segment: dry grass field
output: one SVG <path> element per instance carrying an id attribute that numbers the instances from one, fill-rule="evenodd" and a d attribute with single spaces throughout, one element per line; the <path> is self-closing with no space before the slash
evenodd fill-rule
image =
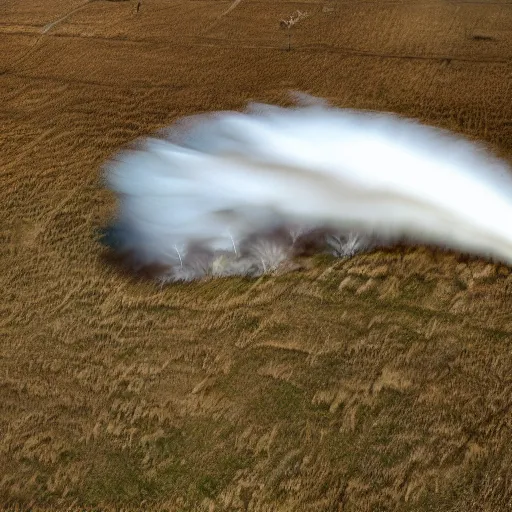
<path id="1" fill-rule="evenodd" d="M 512 511 L 512 275 L 509 268 L 454 253 L 442 253 L 419 247 L 373 252 L 342 261 L 318 257 L 304 262 L 303 271 L 253 280 L 237 278 L 161 287 L 125 274 L 110 263 L 95 234 L 115 212 L 115 199 L 101 187 L 102 164 L 126 143 L 169 124 L 182 115 L 217 109 L 241 109 L 250 99 L 287 104 L 290 88 L 325 97 L 335 105 L 397 112 L 486 141 L 500 154 L 512 160 L 512 5 L 504 0 L 417 0 L 405 1 L 143 0 L 137 13 L 137 1 L 0 0 L 0 291 L 0 503 L 3 509 L 59 510 L 352 511 Z M 291 29 L 291 51 L 285 51 L 288 39 L 278 23 L 298 9 L 310 14 Z"/>

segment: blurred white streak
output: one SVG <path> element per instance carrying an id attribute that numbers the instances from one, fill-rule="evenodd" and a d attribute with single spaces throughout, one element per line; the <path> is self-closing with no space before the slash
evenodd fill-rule
<path id="1" fill-rule="evenodd" d="M 275 268 L 312 244 L 318 250 L 329 248 L 338 256 L 349 256 L 369 245 L 370 239 L 391 242 L 401 238 L 460 250 L 512 264 L 512 175 L 508 166 L 480 146 L 451 133 L 390 114 L 338 109 L 299 93 L 299 106 L 290 109 L 252 103 L 246 112 L 222 112 L 192 116 L 179 121 L 160 138 L 148 138 L 136 149 L 124 151 L 105 168 L 108 185 L 118 196 L 119 207 L 116 231 L 118 251 L 130 255 L 139 266 L 157 263 L 168 267 L 164 279 L 192 279 L 206 275 L 258 274 Z"/>

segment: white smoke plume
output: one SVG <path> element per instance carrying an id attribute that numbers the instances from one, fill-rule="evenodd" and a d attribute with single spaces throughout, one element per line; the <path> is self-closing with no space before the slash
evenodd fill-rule
<path id="1" fill-rule="evenodd" d="M 180 121 L 159 137 L 146 139 L 133 149 L 125 150 L 106 166 L 107 185 L 117 194 L 119 202 L 118 216 L 111 234 L 117 251 L 130 257 L 134 266 L 160 265 L 162 281 L 189 280 L 208 275 L 256 275 L 273 270 L 297 255 L 309 251 L 329 250 L 338 256 L 349 256 L 378 243 L 391 243 L 400 239 L 440 246 L 512 263 L 512 174 L 508 166 L 482 147 L 451 133 L 390 114 L 333 108 L 322 101 L 303 96 L 299 105 L 290 109 L 252 103 L 245 112 L 221 112 L 191 116 Z"/>

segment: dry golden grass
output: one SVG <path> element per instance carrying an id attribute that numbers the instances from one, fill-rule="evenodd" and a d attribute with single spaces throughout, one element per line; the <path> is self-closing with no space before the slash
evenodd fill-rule
<path id="1" fill-rule="evenodd" d="M 188 1 L 144 0 L 138 14 L 135 2 L 40 0 L 0 0 L 1 189 L 0 302 L 0 501 L 5 509 L 123 509 L 187 510 L 499 511 L 512 509 L 512 326 L 510 269 L 476 259 L 415 248 L 361 255 L 346 262 L 315 258 L 300 272 L 254 280 L 228 279 L 159 288 L 152 283 L 131 278 L 110 265 L 93 233 L 108 221 L 116 205 L 100 183 L 101 164 L 126 143 L 172 122 L 177 116 L 214 109 L 241 108 L 250 99 L 285 103 L 288 88 L 329 98 L 335 105 L 395 111 L 487 141 L 506 158 L 512 154 L 511 5 L 504 2 L 280 2 L 249 0 L 233 3 L 212 0 Z M 278 22 L 298 9 L 311 14 L 293 29 L 291 53 Z"/>

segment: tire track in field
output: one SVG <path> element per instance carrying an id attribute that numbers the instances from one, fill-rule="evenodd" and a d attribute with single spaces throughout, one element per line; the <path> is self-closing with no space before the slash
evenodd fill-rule
<path id="1" fill-rule="evenodd" d="M 212 28 L 217 25 L 217 24 L 220 20 L 231 12 L 237 7 L 238 7 L 242 0 L 234 0 L 229 7 L 216 18 L 215 21 L 210 24 L 202 33 L 206 33 L 207 32 Z"/>
<path id="2" fill-rule="evenodd" d="M 86 0 L 84 3 L 73 9 L 69 11 L 63 16 L 54 21 L 49 23 L 43 27 L 42 32 L 42 34 L 46 34 L 49 31 L 55 26 L 68 18 L 75 13 L 81 10 L 89 4 L 93 2 L 95 0 Z"/>
<path id="3" fill-rule="evenodd" d="M 7 73 L 13 69 L 13 67 L 17 66 L 25 61 L 38 47 L 40 43 L 47 33 L 55 26 L 65 20 L 72 15 L 77 12 L 81 10 L 91 3 L 96 0 L 87 0 L 77 7 L 69 11 L 63 16 L 54 21 L 47 24 L 43 27 L 40 33 L 34 40 L 28 49 L 10 64 L 6 69 L 0 70 L 0 75 Z"/>
<path id="4" fill-rule="evenodd" d="M 512 64 L 512 57 L 474 57 L 470 54 L 406 54 L 381 52 L 362 50 L 353 47 L 335 46 L 320 43 L 316 44 L 306 44 L 295 47 L 294 53 L 315 53 L 324 52 L 330 54 L 341 54 L 348 56 L 405 60 L 438 61 L 453 61 L 480 64 Z M 126 44 L 141 44 L 150 45 L 158 44 L 160 49 L 182 47 L 213 48 L 242 50 L 281 50 L 281 46 L 268 44 L 249 44 L 222 38 L 214 38 L 206 36 L 190 36 L 190 42 L 175 42 L 169 43 L 164 39 L 133 39 L 127 38 L 61 34 L 49 37 L 88 39 L 101 41 L 120 42 Z M 29 75 L 4 69 L 3 73 L 9 73 L 20 77 Z M 94 82 L 97 85 L 110 86 L 106 83 Z M 89 81 L 79 81 L 75 82 L 92 83 Z M 36 79 L 45 79 L 42 77 L 32 77 Z"/>

